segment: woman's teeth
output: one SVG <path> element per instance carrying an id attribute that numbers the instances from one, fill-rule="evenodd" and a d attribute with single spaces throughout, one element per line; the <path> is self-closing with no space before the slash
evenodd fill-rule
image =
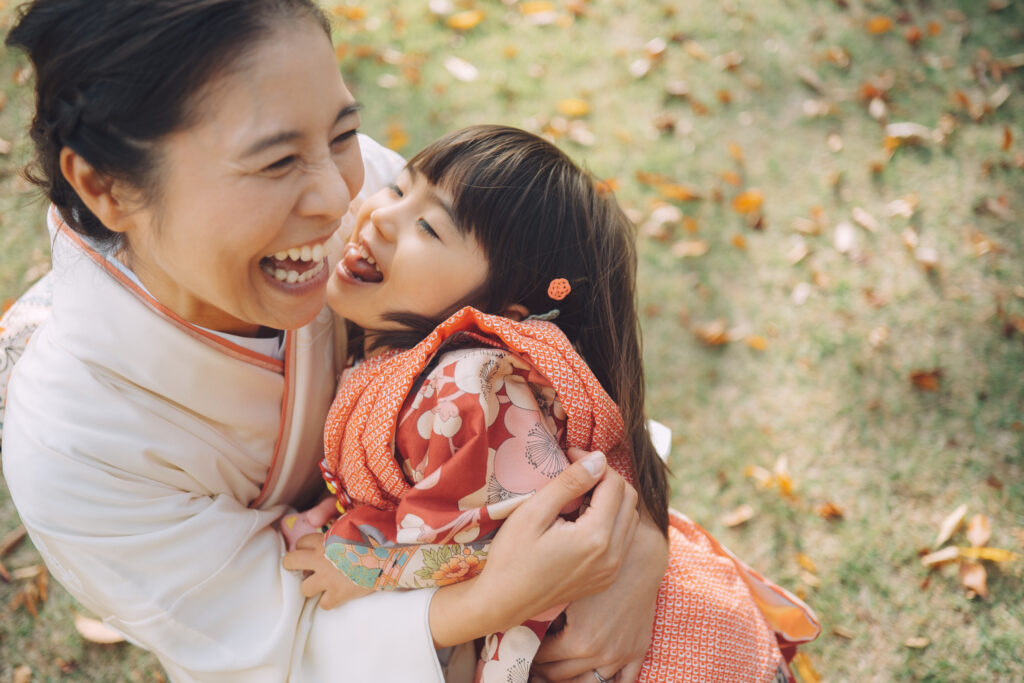
<path id="1" fill-rule="evenodd" d="M 295 270 L 280 268 L 274 268 L 272 275 L 276 280 L 286 282 L 290 284 L 304 282 L 317 276 L 326 266 L 326 261 L 322 260 L 313 267 L 301 273 Z"/>
<path id="2" fill-rule="evenodd" d="M 277 260 L 281 261 L 289 259 L 297 261 L 321 261 L 324 257 L 326 253 L 323 244 L 318 244 L 311 247 L 307 245 L 300 248 L 292 248 L 277 252 L 272 256 Z"/>

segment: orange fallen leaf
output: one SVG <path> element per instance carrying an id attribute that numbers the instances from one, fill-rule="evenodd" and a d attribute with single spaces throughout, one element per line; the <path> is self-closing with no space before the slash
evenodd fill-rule
<path id="1" fill-rule="evenodd" d="M 683 50 L 691 57 L 700 61 L 708 61 L 710 57 L 704 48 L 700 44 L 693 40 L 688 40 L 683 43 Z"/>
<path id="2" fill-rule="evenodd" d="M 745 237 L 741 234 L 736 234 L 731 237 L 731 244 L 738 249 L 743 250 L 747 250 L 747 241 Z"/>
<path id="3" fill-rule="evenodd" d="M 804 553 L 797 553 L 796 560 L 800 567 L 809 572 L 816 574 L 818 570 L 814 561 L 809 556 Z"/>
<path id="4" fill-rule="evenodd" d="M 837 636 L 848 640 L 853 639 L 856 635 L 854 631 L 845 627 L 837 625 L 832 628 L 832 633 Z"/>
<path id="5" fill-rule="evenodd" d="M 816 513 L 825 520 L 841 519 L 844 513 L 837 505 L 827 500 L 815 509 Z"/>
<path id="6" fill-rule="evenodd" d="M 998 548 L 986 547 L 961 547 L 958 549 L 960 557 L 969 559 L 980 560 L 984 560 L 996 562 L 1009 562 L 1018 560 L 1020 556 L 1010 551 Z"/>
<path id="7" fill-rule="evenodd" d="M 966 535 L 972 546 L 977 547 L 985 546 L 991 536 L 992 531 L 990 522 L 986 516 L 982 514 L 974 514 L 968 522 Z"/>
<path id="8" fill-rule="evenodd" d="M 934 37 L 940 35 L 942 32 L 942 28 L 940 24 L 936 21 L 931 21 L 928 25 L 927 29 L 930 36 Z"/>
<path id="9" fill-rule="evenodd" d="M 721 172 L 720 176 L 724 182 L 730 185 L 738 187 L 742 182 L 740 175 L 734 171 L 726 170 Z"/>
<path id="10" fill-rule="evenodd" d="M 939 390 L 942 373 L 942 369 L 934 369 L 932 370 L 916 370 L 911 373 L 910 379 L 914 386 L 922 391 L 931 392 L 935 392 Z"/>
<path id="11" fill-rule="evenodd" d="M 520 4 L 520 12 L 524 15 L 536 15 L 556 11 L 553 3 L 542 0 L 530 0 Z"/>
<path id="12" fill-rule="evenodd" d="M 698 230 L 698 223 L 696 219 L 690 216 L 686 216 L 682 218 L 682 225 L 685 231 L 691 234 L 695 234 Z"/>
<path id="13" fill-rule="evenodd" d="M 358 21 L 366 18 L 367 14 L 367 10 L 363 7 L 355 5 L 349 5 L 345 5 L 337 6 L 332 10 L 335 15 L 343 17 L 353 21 Z"/>
<path id="14" fill-rule="evenodd" d="M 910 46 L 915 47 L 919 44 L 923 36 L 922 30 L 916 26 L 910 26 L 905 30 L 904 35 L 907 42 Z"/>
<path id="15" fill-rule="evenodd" d="M 1013 133 L 1008 125 L 1004 125 L 1003 130 L 1003 137 L 1001 145 L 1001 149 L 1004 151 L 1008 151 L 1012 145 L 1013 139 Z"/>
<path id="16" fill-rule="evenodd" d="M 728 145 L 729 154 L 737 163 L 742 163 L 744 159 L 744 155 L 742 149 L 739 144 L 731 141 Z"/>
<path id="17" fill-rule="evenodd" d="M 893 23 L 892 19 L 884 15 L 877 15 L 868 20 L 867 25 L 868 32 L 873 35 L 883 34 L 889 31 L 893 28 Z"/>
<path id="18" fill-rule="evenodd" d="M 970 592 L 984 599 L 988 596 L 987 585 L 987 573 L 984 566 L 980 562 L 965 560 L 960 563 L 959 570 L 960 584 Z"/>
<path id="19" fill-rule="evenodd" d="M 84 616 L 76 613 L 74 621 L 75 628 L 82 637 L 86 640 L 94 643 L 105 644 L 111 644 L 124 641 L 123 635 L 108 626 L 101 621 Z"/>
<path id="20" fill-rule="evenodd" d="M 708 346 L 715 346 L 724 345 L 732 340 L 726 327 L 726 322 L 722 319 L 718 319 L 708 323 L 695 325 L 693 331 L 698 340 Z"/>
<path id="21" fill-rule="evenodd" d="M 753 189 L 739 194 L 732 200 L 732 206 L 735 211 L 741 214 L 750 214 L 758 212 L 761 208 L 763 203 L 763 195 L 759 190 Z"/>
<path id="22" fill-rule="evenodd" d="M 568 98 L 558 101 L 557 108 L 560 114 L 567 117 L 578 118 L 586 116 L 590 111 L 590 106 L 585 100 L 578 98 Z"/>
<path id="23" fill-rule="evenodd" d="M 909 648 L 916 649 L 922 649 L 927 647 L 930 643 L 930 639 L 926 637 L 913 637 L 906 639 L 903 643 L 903 645 Z"/>
<path id="24" fill-rule="evenodd" d="M 812 664 L 809 655 L 803 651 L 799 651 L 793 658 L 791 664 L 793 669 L 795 669 L 801 683 L 820 683 L 822 679 L 820 675 Z"/>
<path id="25" fill-rule="evenodd" d="M 472 9 L 458 12 L 449 16 L 445 23 L 449 28 L 459 31 L 467 31 L 477 26 L 485 19 L 486 15 L 484 11 L 479 9 Z"/>
<path id="26" fill-rule="evenodd" d="M 953 534 L 957 531 L 962 524 L 966 515 L 968 508 L 966 504 L 961 504 L 944 519 L 940 525 L 940 529 L 936 538 L 933 544 L 933 548 L 938 548 L 951 538 Z"/>
<path id="27" fill-rule="evenodd" d="M 753 507 L 748 504 L 742 504 L 732 511 L 723 515 L 721 520 L 723 525 L 727 527 L 736 527 L 750 520 L 755 514 Z"/>
<path id="28" fill-rule="evenodd" d="M 700 193 L 690 186 L 676 183 L 662 183 L 657 185 L 658 192 L 665 198 L 683 202 L 696 201 L 702 198 Z"/>
<path id="29" fill-rule="evenodd" d="M 387 133 L 387 137 L 385 143 L 388 148 L 397 151 L 401 150 L 408 145 L 410 138 L 403 125 L 398 122 L 393 122 L 388 126 Z"/>

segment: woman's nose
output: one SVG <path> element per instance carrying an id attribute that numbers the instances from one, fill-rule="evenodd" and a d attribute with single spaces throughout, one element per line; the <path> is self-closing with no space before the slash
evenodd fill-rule
<path id="1" fill-rule="evenodd" d="M 351 199 L 350 193 L 342 175 L 335 163 L 328 161 L 308 170 L 310 177 L 310 183 L 300 201 L 298 209 L 300 214 L 309 217 L 320 216 L 333 220 L 340 218 L 348 209 Z"/>

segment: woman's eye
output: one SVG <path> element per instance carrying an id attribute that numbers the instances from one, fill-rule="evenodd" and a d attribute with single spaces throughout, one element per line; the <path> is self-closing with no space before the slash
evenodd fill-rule
<path id="1" fill-rule="evenodd" d="M 388 186 L 391 191 L 398 197 L 403 197 L 404 195 L 403 191 L 396 184 L 392 183 L 388 185 Z"/>
<path id="2" fill-rule="evenodd" d="M 295 155 L 289 155 L 261 169 L 265 172 L 271 172 L 284 170 L 293 164 L 297 158 Z"/>
<path id="3" fill-rule="evenodd" d="M 358 131 L 355 129 L 344 132 L 332 139 L 331 144 L 334 145 L 340 144 L 352 139 L 356 136 Z"/>
<path id="4" fill-rule="evenodd" d="M 438 238 L 438 235 L 434 229 L 430 225 L 426 220 L 420 218 L 418 221 L 418 225 L 428 234 L 434 238 Z"/>

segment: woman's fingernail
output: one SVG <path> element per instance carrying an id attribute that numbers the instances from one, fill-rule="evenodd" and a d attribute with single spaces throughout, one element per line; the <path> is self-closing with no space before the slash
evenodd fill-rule
<path id="1" fill-rule="evenodd" d="M 596 451 L 589 454 L 582 459 L 581 462 L 584 467 L 591 475 L 596 477 L 601 474 L 604 469 L 606 461 L 605 455 L 601 451 Z"/>

